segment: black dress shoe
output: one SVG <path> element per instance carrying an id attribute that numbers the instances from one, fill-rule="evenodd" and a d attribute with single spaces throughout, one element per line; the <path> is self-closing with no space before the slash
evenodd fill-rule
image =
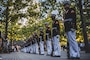
<path id="1" fill-rule="evenodd" d="M 80 57 L 76 57 L 76 59 L 80 59 Z"/>
<path id="2" fill-rule="evenodd" d="M 62 57 L 60 56 L 55 56 L 58 57 Z"/>
<path id="3" fill-rule="evenodd" d="M 62 57 L 59 55 L 55 56 L 57 55 L 53 56 L 54 57 Z"/>
<path id="4" fill-rule="evenodd" d="M 49 54 L 47 54 L 47 56 L 52 56 Z"/>
<path id="5" fill-rule="evenodd" d="M 39 55 L 43 55 L 45 54 L 41 54 Z"/>
<path id="6" fill-rule="evenodd" d="M 68 59 L 80 59 L 80 57 L 71 57 Z"/>

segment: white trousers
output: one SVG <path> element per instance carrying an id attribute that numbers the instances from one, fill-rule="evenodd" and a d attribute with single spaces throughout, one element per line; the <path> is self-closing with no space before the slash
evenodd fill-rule
<path id="1" fill-rule="evenodd" d="M 44 54 L 44 42 L 42 41 L 40 41 L 40 54 Z"/>
<path id="2" fill-rule="evenodd" d="M 52 40 L 53 40 L 53 47 L 54 51 L 53 52 L 53 56 L 61 56 L 61 51 L 60 53 L 61 49 L 61 48 L 59 40 L 60 39 L 59 35 L 55 36 L 54 36 Z"/>
<path id="3" fill-rule="evenodd" d="M 30 52 L 31 53 L 33 53 L 33 45 L 31 45 Z"/>
<path id="4" fill-rule="evenodd" d="M 30 50 L 29 47 L 31 46 L 28 46 L 27 48 L 27 52 L 28 54 Z"/>
<path id="5" fill-rule="evenodd" d="M 38 43 L 35 43 L 35 53 L 38 54 L 39 54 L 39 52 Z"/>
<path id="6" fill-rule="evenodd" d="M 29 47 L 29 54 L 31 50 L 31 44 Z"/>
<path id="7" fill-rule="evenodd" d="M 34 43 L 33 45 L 33 52 L 35 55 L 36 51 L 36 47 Z"/>
<path id="8" fill-rule="evenodd" d="M 22 47 L 21 52 L 24 52 L 24 48 L 23 49 Z"/>
<path id="9" fill-rule="evenodd" d="M 79 48 L 78 43 L 76 41 L 76 35 L 75 31 L 70 31 L 66 33 L 67 38 L 69 43 L 70 57 L 80 57 Z"/>
<path id="10" fill-rule="evenodd" d="M 26 54 L 28 52 L 28 48 L 26 46 Z"/>
<path id="11" fill-rule="evenodd" d="M 23 48 L 23 50 L 22 51 L 26 53 L 26 48 L 27 47 Z"/>
<path id="12" fill-rule="evenodd" d="M 52 51 L 52 48 L 51 39 L 46 41 L 47 50 L 47 54 L 50 55 L 51 55 Z"/>

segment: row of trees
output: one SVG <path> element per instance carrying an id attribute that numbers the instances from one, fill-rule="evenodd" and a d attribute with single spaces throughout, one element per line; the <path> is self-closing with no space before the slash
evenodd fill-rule
<path id="1" fill-rule="evenodd" d="M 16 39 L 17 40 L 22 39 L 20 38 L 25 39 L 28 37 L 29 37 L 30 33 L 28 35 L 28 31 L 29 32 L 33 32 L 33 27 L 35 24 L 34 25 L 35 21 L 39 18 L 39 11 L 37 12 L 33 10 L 37 9 L 39 5 L 34 3 L 34 1 L 32 0 L 8 0 L 8 7 L 9 7 L 8 12 L 9 13 L 8 16 L 9 20 L 8 18 L 8 38 L 10 39 L 14 39 L 12 40 Z M 5 27 L 5 19 L 4 19 L 2 24 L 2 28 L 1 28 L 3 33 L 5 33 L 5 29 L 4 31 Z M 27 22 L 27 24 L 25 26 L 21 27 L 23 24 L 21 23 L 25 22 L 21 19 L 24 18 L 28 19 Z M 7 4 L 4 3 L 4 0 L 0 0 L 0 1 L 5 8 L 7 5 Z M 19 22 L 20 19 L 22 22 Z M 23 38 L 21 37 L 25 37 Z"/>

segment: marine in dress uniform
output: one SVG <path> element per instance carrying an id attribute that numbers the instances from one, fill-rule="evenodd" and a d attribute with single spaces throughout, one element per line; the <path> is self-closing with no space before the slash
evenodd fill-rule
<path id="1" fill-rule="evenodd" d="M 33 38 L 32 35 L 30 39 L 31 41 L 31 48 L 30 53 L 33 53 Z"/>
<path id="2" fill-rule="evenodd" d="M 59 21 L 55 19 L 56 15 L 54 14 L 53 13 L 51 17 L 53 22 L 52 25 L 52 36 L 53 48 L 53 56 L 61 56 L 61 53 L 60 50 L 61 52 L 60 48 L 61 50 L 59 39 L 60 41 L 60 32 Z"/>
<path id="3" fill-rule="evenodd" d="M 70 51 L 69 52 L 70 56 L 67 57 L 72 58 L 79 59 L 80 57 L 79 49 L 78 44 L 76 41 L 76 35 L 75 31 L 77 27 L 76 26 L 76 12 L 74 8 L 70 8 L 70 2 L 68 1 L 64 1 L 64 9 L 65 9 L 63 17 L 64 19 L 64 23 L 66 35 L 68 40 L 69 48 Z"/>
<path id="4" fill-rule="evenodd" d="M 31 52 L 32 48 L 31 50 L 32 46 L 31 48 L 32 43 L 31 38 L 30 36 L 29 41 L 29 53 L 31 53 Z"/>
<path id="5" fill-rule="evenodd" d="M 35 35 L 35 45 L 36 49 L 35 47 L 36 54 L 39 54 L 39 45 L 38 47 L 39 38 L 36 32 L 34 33 Z"/>
<path id="6" fill-rule="evenodd" d="M 29 50 L 30 44 L 30 40 L 28 39 L 26 43 L 26 52 L 29 53 L 30 49 Z"/>
<path id="7" fill-rule="evenodd" d="M 24 52 L 27 53 L 28 51 L 28 41 L 26 41 L 24 49 Z"/>
<path id="8" fill-rule="evenodd" d="M 51 30 L 49 26 L 49 23 L 47 22 L 45 23 L 46 31 L 46 43 L 47 51 L 47 55 L 51 55 L 52 53 L 52 49 L 51 36 Z"/>
<path id="9" fill-rule="evenodd" d="M 40 50 L 40 54 L 43 55 L 44 55 L 44 34 L 43 29 L 44 28 L 40 27 L 40 31 L 39 40 Z"/>
<path id="10" fill-rule="evenodd" d="M 27 45 L 27 53 L 29 53 L 30 49 L 29 51 L 30 43 L 29 39 L 28 38 Z"/>
<path id="11" fill-rule="evenodd" d="M 36 39 L 35 38 L 35 34 L 33 34 L 33 40 L 32 38 L 33 42 L 33 46 L 32 44 L 33 48 L 33 52 L 35 55 L 36 51 L 36 48 L 35 43 Z"/>

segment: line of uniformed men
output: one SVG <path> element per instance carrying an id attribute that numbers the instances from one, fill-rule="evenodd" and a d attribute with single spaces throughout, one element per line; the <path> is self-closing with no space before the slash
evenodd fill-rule
<path id="1" fill-rule="evenodd" d="M 45 24 L 46 29 L 46 33 L 45 37 L 46 37 L 44 41 L 44 34 L 43 29 L 44 28 L 40 27 L 40 33 L 38 37 L 38 34 L 36 32 L 30 37 L 27 43 L 29 44 L 27 44 L 28 46 L 23 48 L 21 51 L 29 53 L 39 54 L 44 55 L 45 53 L 45 47 L 46 45 L 47 55 L 48 55 L 52 56 L 50 55 L 55 56 L 61 56 L 60 49 L 59 36 L 59 32 L 60 34 L 59 29 L 60 31 L 59 26 L 59 21 L 57 20 L 53 20 L 54 19 L 56 18 L 54 17 L 55 15 L 52 15 L 53 18 L 52 19 L 53 21 L 52 25 L 52 29 L 49 27 L 49 23 L 47 21 Z M 52 30 L 52 34 L 51 31 Z M 45 40 L 46 40 L 46 41 L 45 42 Z M 45 43 L 46 43 L 46 44 L 45 45 Z"/>
<path id="2" fill-rule="evenodd" d="M 44 45 L 45 44 L 46 46 L 47 50 L 47 55 L 57 56 L 61 56 L 60 45 L 59 41 L 60 39 L 60 34 L 59 30 L 60 32 L 59 22 L 55 17 L 57 16 L 54 14 L 51 15 L 52 21 L 52 28 L 51 30 L 49 26 L 46 22 L 45 24 L 46 28 L 46 45 L 45 43 L 44 40 L 44 35 L 43 28 L 40 28 L 40 33 L 38 38 L 37 32 L 36 34 L 35 32 L 30 38 L 29 42 L 30 40 L 30 45 L 27 47 L 23 49 L 21 49 L 25 52 L 33 53 L 38 54 L 43 54 L 44 55 L 45 54 Z M 70 4 L 67 0 L 65 3 L 64 1 L 64 6 L 63 21 L 64 25 L 67 39 L 68 41 L 68 58 L 73 59 L 79 59 L 80 57 L 79 49 L 78 44 L 76 41 L 76 34 L 75 30 L 77 29 L 76 22 L 76 10 L 74 8 L 70 8 Z M 52 35 L 51 33 L 52 30 Z"/>

